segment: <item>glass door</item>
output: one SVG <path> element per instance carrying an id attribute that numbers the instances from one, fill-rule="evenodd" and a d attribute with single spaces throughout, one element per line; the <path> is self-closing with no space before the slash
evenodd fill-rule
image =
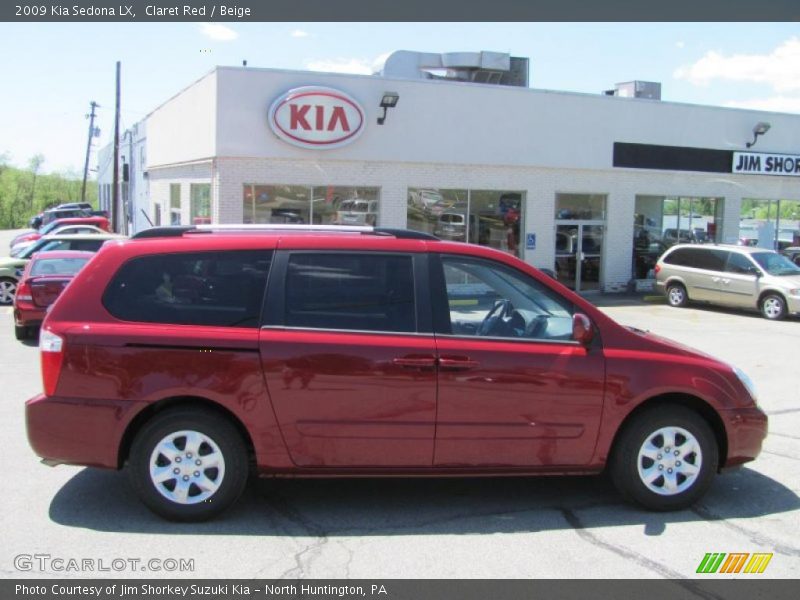
<path id="1" fill-rule="evenodd" d="M 602 256 L 604 236 L 604 226 L 602 222 L 582 221 L 556 221 L 556 253 L 555 270 L 557 278 L 561 283 L 576 291 L 591 291 L 600 289 Z"/>

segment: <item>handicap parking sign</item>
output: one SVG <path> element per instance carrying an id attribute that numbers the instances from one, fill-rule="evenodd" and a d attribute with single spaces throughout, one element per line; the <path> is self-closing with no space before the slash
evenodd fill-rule
<path id="1" fill-rule="evenodd" d="M 526 236 L 526 249 L 535 249 L 536 247 L 536 234 L 534 233 L 527 233 Z"/>

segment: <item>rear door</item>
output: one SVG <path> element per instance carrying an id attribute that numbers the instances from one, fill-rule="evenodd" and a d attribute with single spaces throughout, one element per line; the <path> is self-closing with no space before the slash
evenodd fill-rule
<path id="1" fill-rule="evenodd" d="M 435 450 L 435 466 L 521 466 L 582 465 L 590 461 L 598 434 L 604 394 L 605 362 L 599 342 L 589 349 L 571 340 L 573 306 L 532 277 L 505 265 L 491 261 L 445 255 L 432 257 L 434 317 L 439 370 L 437 428 Z"/>
<path id="2" fill-rule="evenodd" d="M 681 267 L 678 271 L 685 281 L 689 298 L 693 300 L 716 303 L 720 302 L 720 287 L 727 257 L 727 251 L 716 249 L 697 247 L 688 247 L 679 249 L 672 253 L 671 258 L 677 262 Z"/>
<path id="3" fill-rule="evenodd" d="M 260 353 L 269 393 L 288 449 L 295 464 L 305 467 L 428 467 L 432 464 L 436 406 L 435 345 L 431 328 L 430 306 L 419 283 L 427 279 L 427 257 L 421 253 L 386 253 L 285 250 L 277 253 L 270 279 L 265 317 L 266 323 L 260 333 Z"/>

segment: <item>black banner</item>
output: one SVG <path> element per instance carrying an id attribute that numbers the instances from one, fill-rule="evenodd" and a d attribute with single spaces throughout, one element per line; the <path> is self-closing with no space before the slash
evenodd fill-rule
<path id="1" fill-rule="evenodd" d="M 233 0 L 226 2 L 211 0 L 12 0 L 0 3 L 0 21 L 33 22 L 88 22 L 185 21 L 272 22 L 305 21 L 313 22 L 380 21 L 440 22 L 573 21 L 634 22 L 639 21 L 748 21 L 800 21 L 800 2 L 792 0 L 672 0 L 665 2 L 638 0 L 483 0 Z"/>
<path id="2" fill-rule="evenodd" d="M 700 599 L 705 600 L 795 600 L 800 594 L 800 584 L 795 580 L 763 580 L 757 575 L 738 580 L 716 579 L 712 575 L 705 579 L 673 580 L 470 580 L 343 580 L 339 579 L 323 580 L 134 580 L 130 579 L 106 580 L 73 579 L 49 580 L 0 580 L 0 599 L 35 600 L 134 600 L 144 598 L 155 600 L 201 599 L 214 600 L 235 600 L 267 598 L 274 600 L 361 600 L 529 600 L 606 598 L 660 600 Z"/>

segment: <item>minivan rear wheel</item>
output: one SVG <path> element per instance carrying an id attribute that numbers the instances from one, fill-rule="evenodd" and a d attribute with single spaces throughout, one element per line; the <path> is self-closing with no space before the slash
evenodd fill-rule
<path id="1" fill-rule="evenodd" d="M 706 492 L 712 482 L 718 466 L 718 448 L 713 432 L 705 420 L 694 411 L 678 405 L 669 405 L 647 410 L 637 415 L 624 428 L 613 451 L 610 467 L 610 474 L 615 485 L 623 495 L 651 510 L 661 511 L 682 509 L 690 506 Z"/>
<path id="2" fill-rule="evenodd" d="M 762 316 L 770 320 L 779 320 L 784 318 L 787 312 L 786 307 L 786 302 L 780 294 L 772 293 L 764 296 L 760 302 L 760 309 Z"/>
<path id="3" fill-rule="evenodd" d="M 672 283 L 667 286 L 666 294 L 669 305 L 675 307 L 683 307 L 687 305 L 688 301 L 688 295 L 684 286 L 679 283 Z"/>
<path id="4" fill-rule="evenodd" d="M 148 421 L 135 438 L 130 451 L 128 469 L 130 481 L 143 503 L 155 513 L 167 519 L 177 521 L 202 521 L 217 516 L 232 505 L 244 490 L 248 476 L 248 455 L 242 437 L 229 420 L 209 410 L 180 408 L 167 411 Z"/>

